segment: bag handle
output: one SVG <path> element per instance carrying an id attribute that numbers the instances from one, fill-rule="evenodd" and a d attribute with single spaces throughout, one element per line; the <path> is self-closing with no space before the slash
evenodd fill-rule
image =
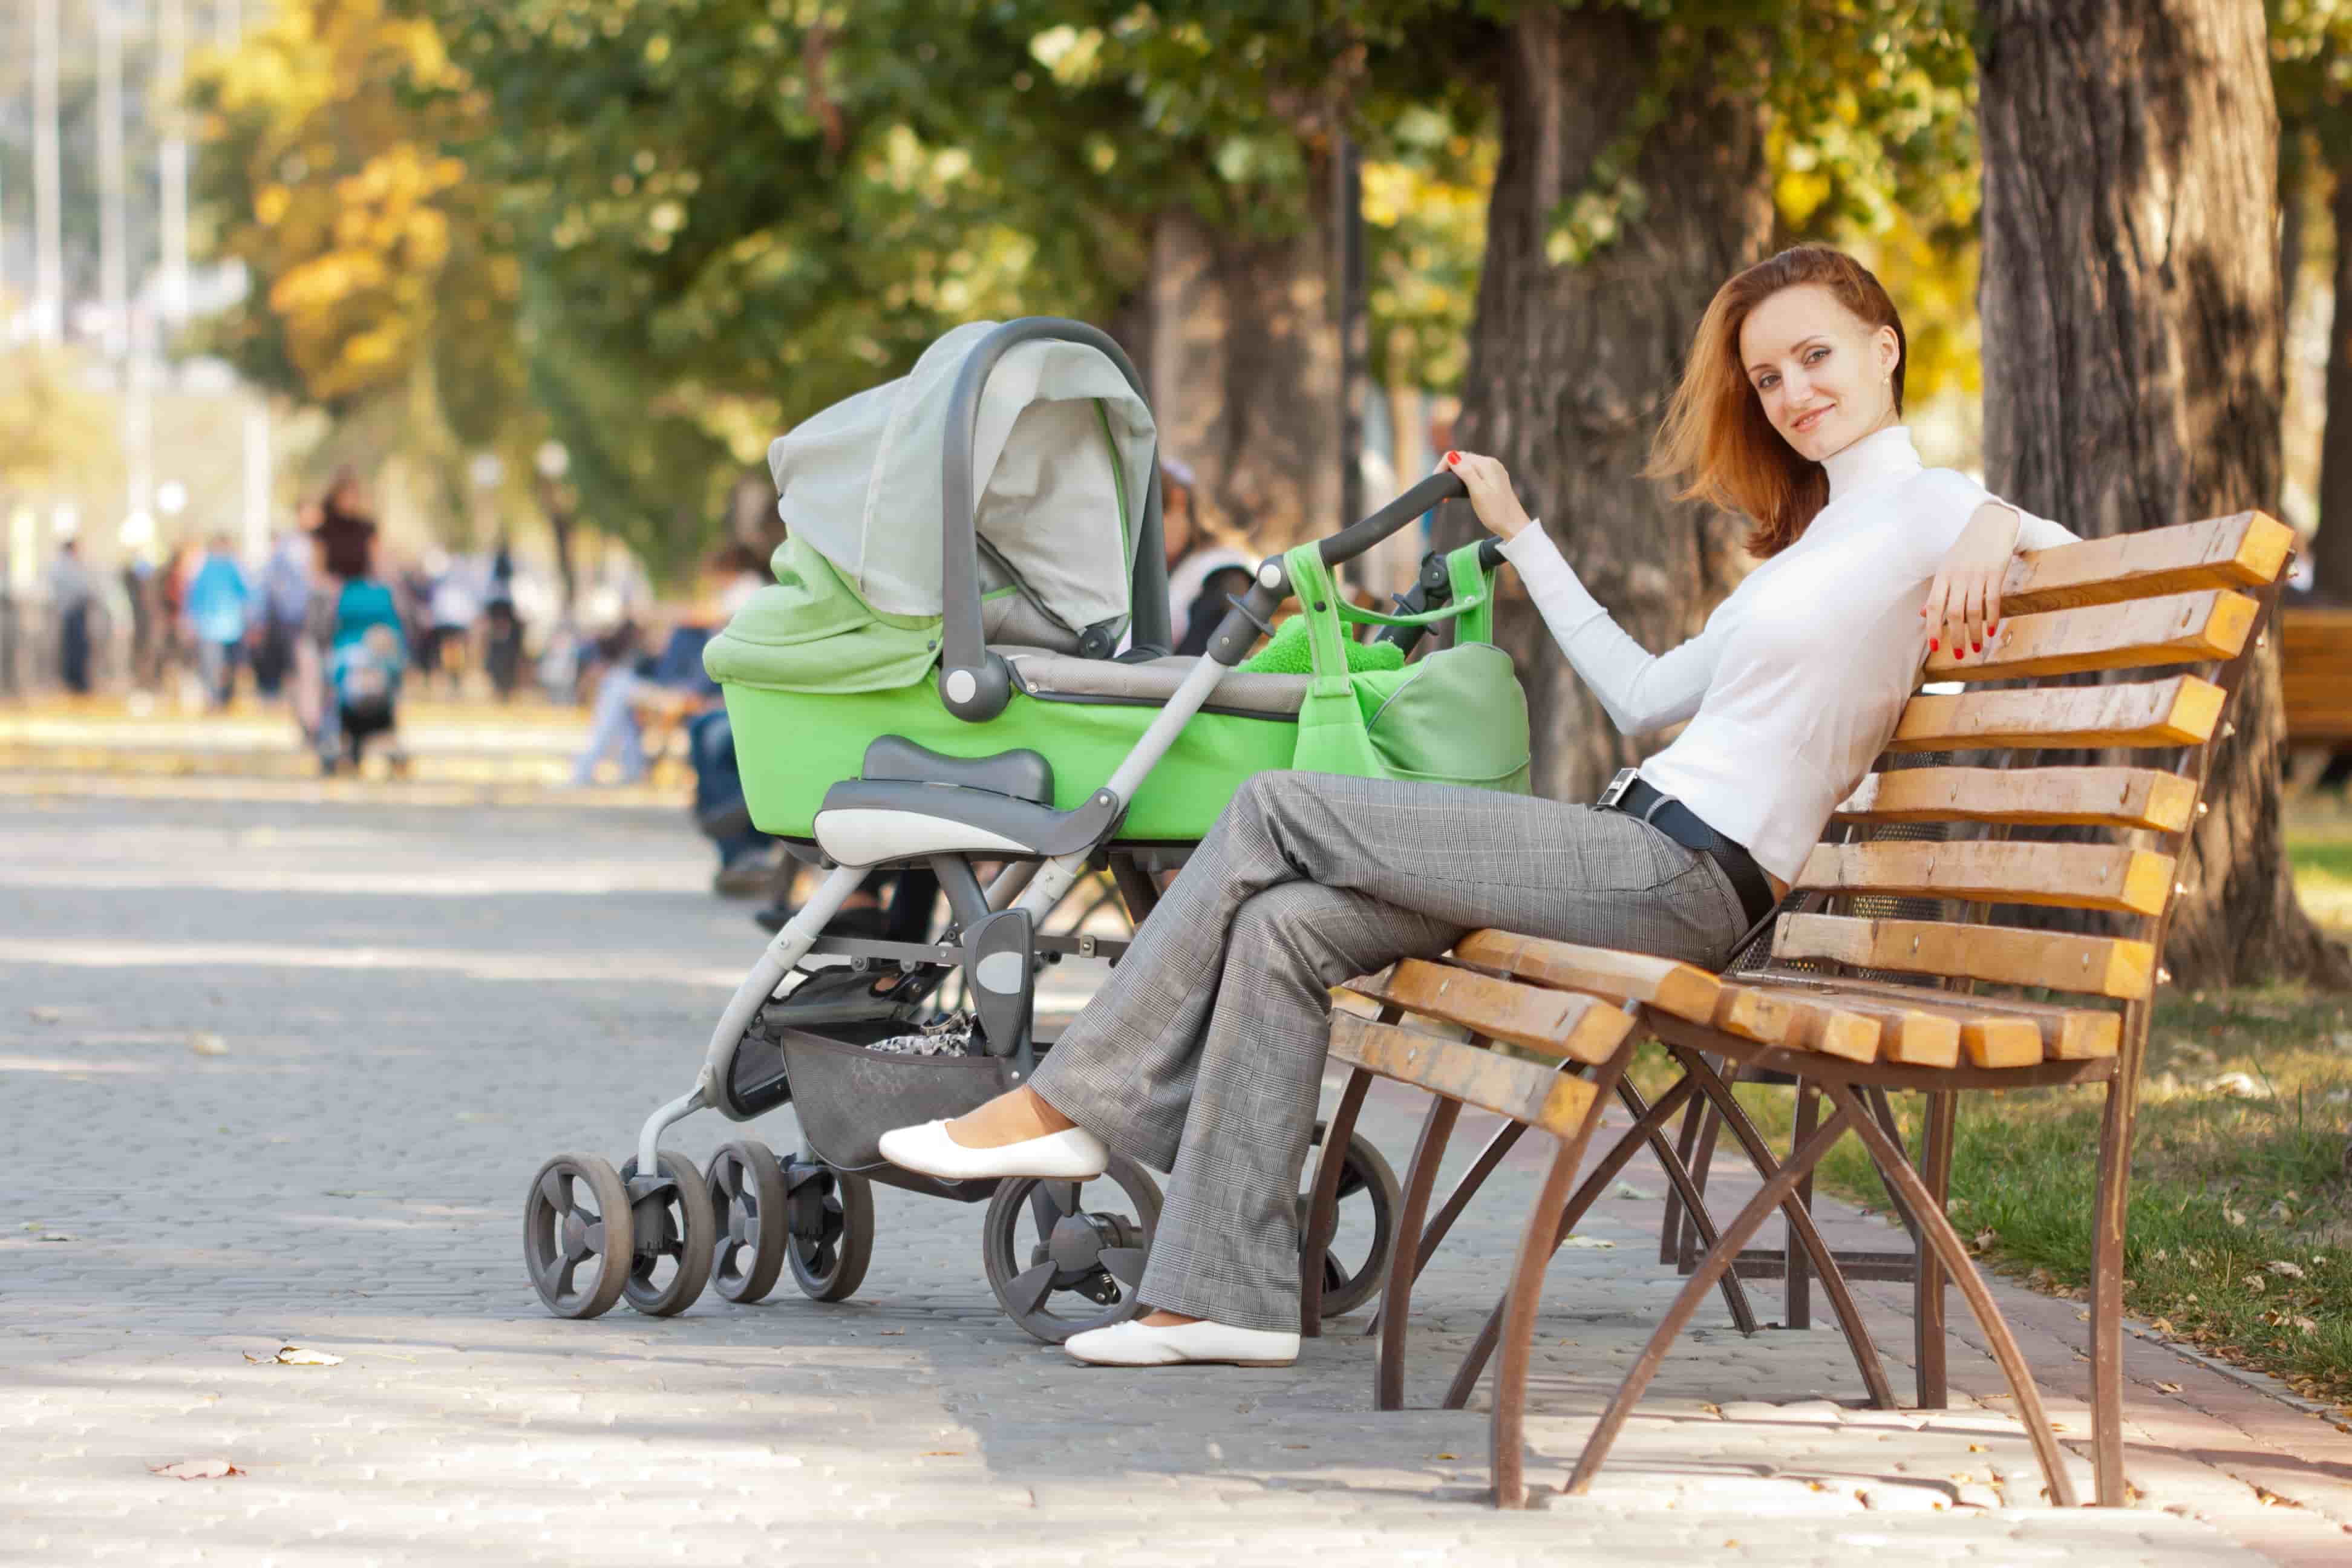
<path id="1" fill-rule="evenodd" d="M 1342 612 L 1334 607 L 1342 603 L 1332 584 L 1316 543 L 1296 546 L 1285 553 L 1285 564 L 1300 605 L 1299 614 L 1307 620 L 1313 676 L 1311 692 L 1320 695 L 1348 694 L 1351 689 L 1340 622 Z"/>
<path id="2" fill-rule="evenodd" d="M 1464 611 L 1454 632 L 1454 644 L 1493 643 L 1493 606 L 1496 574 L 1481 567 L 1482 542 L 1474 542 L 1449 552 L 1445 559 L 1454 603 Z"/>

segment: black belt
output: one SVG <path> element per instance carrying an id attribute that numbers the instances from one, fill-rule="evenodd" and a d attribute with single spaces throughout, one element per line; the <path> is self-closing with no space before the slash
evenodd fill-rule
<path id="1" fill-rule="evenodd" d="M 1633 769 L 1621 770 L 1596 804 L 1600 809 L 1615 810 L 1639 818 L 1686 847 L 1712 858 L 1727 875 L 1738 894 L 1751 929 L 1765 919 L 1777 901 L 1768 879 L 1745 847 L 1717 831 L 1676 798 L 1662 793 L 1640 778 Z"/>

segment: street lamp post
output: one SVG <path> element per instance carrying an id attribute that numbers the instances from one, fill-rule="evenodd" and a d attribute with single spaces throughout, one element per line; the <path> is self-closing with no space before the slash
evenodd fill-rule
<path id="1" fill-rule="evenodd" d="M 540 476 L 539 499 L 551 530 L 557 562 L 562 620 L 568 626 L 574 618 L 574 592 L 573 536 L 576 515 L 562 485 L 570 465 L 569 450 L 559 441 L 549 439 L 541 443 L 535 453 L 535 466 Z"/>

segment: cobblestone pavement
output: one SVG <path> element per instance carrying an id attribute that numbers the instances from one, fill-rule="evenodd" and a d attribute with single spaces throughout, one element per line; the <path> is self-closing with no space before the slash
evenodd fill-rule
<path id="1" fill-rule="evenodd" d="M 707 856 L 677 814 L 80 798 L 20 793 L 0 800 L 0 1096 L 10 1140 L 0 1209 L 0 1560 L 35 1563 L 1003 1563 L 1535 1562 L 1605 1555 L 1652 1563 L 1817 1563 L 1857 1555 L 2007 1563 L 2218 1563 L 2352 1561 L 2352 1443 L 2326 1423 L 2152 1344 L 2135 1343 L 2134 1468 L 2149 1499 L 2133 1510 L 2051 1510 L 1989 1363 L 1963 1335 L 1950 1413 L 1867 1413 L 1834 1332 L 1769 1331 L 1742 1342 L 1712 1307 L 1668 1365 L 1592 1495 L 1507 1516 L 1484 1506 L 1486 1415 L 1431 1409 L 1451 1361 L 1491 1303 L 1531 1181 L 1514 1165 L 1426 1277 L 1416 1301 L 1415 1410 L 1375 1414 L 1361 1312 L 1286 1370 L 1086 1371 L 1000 1317 L 978 1264 L 979 1209 L 880 1191 L 877 1252 L 863 1292 L 838 1307 L 781 1292 L 754 1309 L 708 1297 L 681 1319 L 556 1321 L 542 1313 L 520 1266 L 517 1210 L 533 1170 L 561 1149 L 623 1155 L 639 1120 L 688 1082 L 710 1019 L 759 942 L 740 907 L 709 897 Z M 1677 1283 L 1655 1260 L 1656 1173 L 1640 1168 L 1556 1267 L 1541 1331 L 1531 1474 L 1554 1489 L 1600 1402 Z M 2068 1439 L 2083 1435 L 2073 1304 L 2014 1295 Z M 1402 1168 L 1418 1112 L 1404 1093 L 1375 1099 L 1368 1130 Z M 182 1483 L 148 1467 L 216 1456 L 245 1474 Z M 736 1130 L 705 1115 L 672 1135 L 697 1160 Z M 1894 1293 L 1872 1305 L 1891 1359 L 1910 1342 Z M 340 1354 L 333 1367 L 253 1363 L 288 1343 Z M 1835 1231 L 1884 1247 L 1894 1232 L 1839 1210 Z"/>

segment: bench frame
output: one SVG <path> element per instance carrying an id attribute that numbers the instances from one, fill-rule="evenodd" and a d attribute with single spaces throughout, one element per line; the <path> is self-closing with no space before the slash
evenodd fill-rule
<path id="1" fill-rule="evenodd" d="M 1496 1360 L 1490 1431 L 1496 1503 L 1526 1505 L 1524 1406 L 1535 1321 L 1549 1261 L 1616 1173 L 1644 1145 L 1654 1150 L 1703 1254 L 1583 1447 L 1564 1489 L 1583 1493 L 1673 1344 L 1709 1293 L 1719 1290 L 1741 1331 L 1756 1328 L 1736 1268 L 1742 1249 L 1777 1209 L 1831 1301 L 1874 1407 L 1896 1403 L 1838 1260 L 1822 1242 L 1805 1206 L 1812 1171 L 1848 1131 L 1863 1140 L 1913 1238 L 1918 1370 L 1923 1403 L 1943 1397 L 1946 1283 L 1958 1284 L 2009 1384 L 2054 1503 L 2073 1507 L 2078 1498 L 2021 1351 L 1945 1211 L 1958 1095 L 1972 1089 L 2103 1086 L 2091 1279 L 2092 1456 L 2097 1504 L 2125 1503 L 2120 1305 L 2131 1145 L 2154 984 L 2120 995 L 2120 1031 L 2112 1054 L 2010 1066 L 1924 1066 L 1831 1054 L 1824 1033 L 1838 994 L 1818 996 L 1805 1042 L 1643 992 L 1636 982 L 1541 974 L 1542 963 L 1493 963 L 1511 942 L 1605 963 L 1630 956 L 1478 931 L 1458 943 L 1452 962 L 1475 973 L 1586 992 L 1626 1005 L 1636 1024 L 1603 1061 L 1562 1060 L 1561 1076 L 1583 1072 L 1591 1092 L 1575 1126 L 1544 1123 L 1558 1145 L 1521 1236 L 1508 1286 L 1452 1381 L 1444 1405 L 1465 1405 L 1491 1356 Z M 1435 1173 L 1465 1100 L 1436 1086 L 1409 1173 L 1381 1317 L 1375 1405 L 1401 1407 L 1411 1289 L 1444 1235 L 1530 1122 L 1516 1116 L 1492 1138 L 1433 1217 L 1429 1210 Z M 2167 546 L 2147 534 L 2043 552 L 2048 602 L 2037 601 L 2034 556 L 2013 563 L 2004 618 L 2144 594 L 2132 574 Z M 1374 1075 L 1433 1087 L 1420 1076 L 1357 1048 L 1364 1033 L 1431 1010 L 1398 997 L 1393 973 L 1349 986 L 1382 1005 L 1371 1024 L 1335 1015 L 1334 1053 L 1354 1064 L 1327 1138 L 1306 1226 L 1311 1238 L 1328 1234 L 1339 1172 L 1328 1151 L 1344 1147 Z M 2257 513 L 2161 531 L 2197 542 L 2234 527 L 2245 541 L 2233 585 L 2253 599 L 2252 636 L 2201 664 L 2226 707 L 2271 634 L 2287 558 L 2283 528 Z M 1715 1223 L 1688 1166 L 1689 1123 L 1678 1150 L 1664 1131 L 1675 1111 L 1704 1106 L 1730 1131 L 1764 1183 L 1727 1226 Z M 2177 864 L 2205 810 L 2202 798 L 2217 750 L 2236 726 L 2214 721 L 2203 740 L 2182 745 L 2143 725 L 2134 741 L 2170 750 L 2193 797 L 2178 827 L 2140 827 L 2134 837 Z M 1800 1116 L 1790 1158 L 1778 1161 L 1730 1091 L 1738 1070 L 1781 1073 L 1797 1081 Z M 1658 1039 L 1682 1074 L 1657 1101 L 1646 1104 L 1624 1074 L 1643 1038 Z M 1615 1096 L 1636 1118 L 1580 1184 L 1575 1179 L 1605 1105 Z M 2115 923 L 2160 956 L 2179 886 L 2173 882 L 2159 902 Z M 1752 984 L 1805 1007 L 1804 985 L 1839 985 L 1834 976 L 1767 971 L 1726 983 L 1726 995 Z M 1889 1091 L 1924 1091 L 1927 1107 L 1918 1162 L 1905 1149 Z M 2000 1003 L 1967 999 L 1974 980 L 1916 987 L 1921 1010 L 1947 996 L 1970 1020 L 1998 1013 Z M 2070 733 L 1947 741 L 1953 749 L 2013 748 L 2005 758 L 2083 739 Z M 1305 1325 L 1316 1323 L 1319 1279 L 1307 1278 Z M 1975 901 L 1964 923 L 1984 928 L 1989 904 Z M 1907 721 L 1890 751 L 1915 750 Z M 2005 826 L 1990 826 L 1981 843 L 2007 838 Z M 1998 726 L 2013 725 L 2017 704 L 2005 704 Z M 1961 706 L 1946 697 L 1939 720 Z M 1955 809 L 1961 820 L 1996 820 Z"/>

